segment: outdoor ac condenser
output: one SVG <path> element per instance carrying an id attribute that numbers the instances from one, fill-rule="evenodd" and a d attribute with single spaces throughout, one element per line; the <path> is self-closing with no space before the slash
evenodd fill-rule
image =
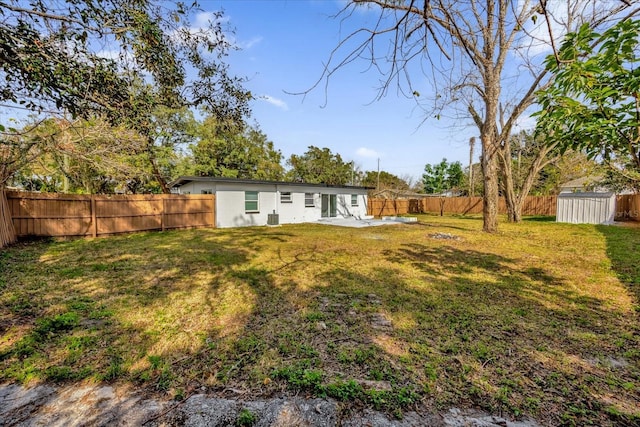
<path id="1" fill-rule="evenodd" d="M 267 223 L 269 225 L 279 225 L 279 214 L 273 213 L 272 214 L 268 214 Z"/>

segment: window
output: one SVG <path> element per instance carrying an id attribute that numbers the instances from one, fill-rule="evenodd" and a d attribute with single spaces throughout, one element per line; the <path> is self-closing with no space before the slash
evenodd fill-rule
<path id="1" fill-rule="evenodd" d="M 315 207 L 314 198 L 314 193 L 305 193 L 305 207 Z"/>
<path id="2" fill-rule="evenodd" d="M 254 212 L 259 212 L 258 194 L 260 194 L 256 191 L 245 191 L 245 210 L 247 213 Z"/>
<path id="3" fill-rule="evenodd" d="M 201 189 L 201 194 L 213 194 L 213 190 L 211 189 L 203 189 L 202 191 Z"/>
<path id="4" fill-rule="evenodd" d="M 358 196 L 356 194 L 352 194 L 351 197 L 351 206 L 353 207 L 357 207 L 358 205 Z"/>
<path id="5" fill-rule="evenodd" d="M 281 192 L 281 199 L 280 197 L 281 203 L 292 203 L 292 196 L 291 192 Z"/>

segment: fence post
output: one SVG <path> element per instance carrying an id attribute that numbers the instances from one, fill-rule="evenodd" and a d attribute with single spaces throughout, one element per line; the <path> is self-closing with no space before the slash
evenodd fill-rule
<path id="1" fill-rule="evenodd" d="M 217 195 L 213 194 L 211 196 L 211 201 L 212 207 L 211 205 L 212 212 L 212 216 L 211 214 L 212 220 L 211 227 L 214 228 L 216 227 L 216 205 L 215 200 L 216 196 Z"/>
<path id="2" fill-rule="evenodd" d="M 162 199 L 161 219 L 161 231 L 165 232 L 165 221 L 166 201 L 166 197 L 163 193 L 163 195 L 161 195 Z"/>
<path id="3" fill-rule="evenodd" d="M 92 237 L 97 237 L 97 231 L 98 227 L 97 223 L 96 202 L 95 195 L 91 195 L 90 202 L 91 215 L 92 227 Z"/>

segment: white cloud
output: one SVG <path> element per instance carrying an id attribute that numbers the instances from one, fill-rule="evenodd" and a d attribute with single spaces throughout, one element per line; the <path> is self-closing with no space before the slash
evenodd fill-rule
<path id="1" fill-rule="evenodd" d="M 517 120 L 514 127 L 514 130 L 518 131 L 519 130 L 533 130 L 535 127 L 537 122 L 535 118 L 536 117 L 526 116 L 522 116 L 517 119 Z"/>
<path id="2" fill-rule="evenodd" d="M 113 49 L 104 49 L 96 52 L 96 56 L 107 59 L 115 60 L 118 64 L 123 65 L 128 63 L 132 63 L 135 59 L 133 54 L 130 50 L 125 51 Z"/>
<path id="3" fill-rule="evenodd" d="M 376 158 L 380 157 L 380 154 L 376 151 L 365 147 L 361 147 L 357 149 L 356 154 L 357 155 L 361 157 L 370 158 Z"/>
<path id="4" fill-rule="evenodd" d="M 525 51 L 528 57 L 532 57 L 541 54 L 546 54 L 551 53 L 552 49 L 551 40 L 546 20 L 541 14 L 535 14 L 535 21 L 532 19 L 525 23 L 524 27 L 527 37 L 523 37 L 519 42 L 516 42 L 517 48 Z M 560 42 L 566 33 L 566 27 L 562 24 L 566 21 L 567 13 L 567 3 L 556 1 L 547 2 L 547 10 L 551 19 L 549 24 L 556 43 Z M 537 2 L 532 2 L 529 0 L 520 0 L 518 6 L 518 10 L 522 10 L 522 8 L 533 8 L 537 7 Z"/>
<path id="5" fill-rule="evenodd" d="M 196 14 L 192 27 L 196 29 L 201 29 L 208 28 L 210 22 L 219 22 L 220 24 L 224 24 L 229 22 L 230 18 L 226 16 L 216 17 L 216 14 L 214 12 L 204 11 L 205 12 L 200 12 Z"/>
<path id="6" fill-rule="evenodd" d="M 549 18 L 549 24 L 542 14 L 538 14 L 523 25 L 527 36 L 515 43 L 517 47 L 525 52 L 529 58 L 541 54 L 552 54 L 552 48 L 550 30 L 557 50 L 569 31 L 576 31 L 582 22 L 590 22 L 601 19 L 611 13 L 618 3 L 607 0 L 572 0 L 562 1 L 546 1 L 546 7 Z M 525 8 L 538 8 L 538 2 L 530 0 L 518 0 L 518 10 Z"/>
<path id="7" fill-rule="evenodd" d="M 230 19 L 228 16 L 217 17 L 215 12 L 210 12 L 206 11 L 197 13 L 188 27 L 180 27 L 173 31 L 170 35 L 177 43 L 182 43 L 186 36 L 196 37 L 205 37 L 214 42 L 219 42 L 226 41 L 233 45 L 233 41 L 229 40 L 229 36 L 224 32 L 222 34 L 218 34 L 210 29 L 211 24 L 220 24 L 224 29 L 224 25 L 228 23 Z"/>
<path id="8" fill-rule="evenodd" d="M 249 49 L 258 44 L 263 40 L 263 37 L 259 36 L 257 36 L 245 42 L 243 42 L 239 43 L 239 46 L 243 49 Z"/>
<path id="9" fill-rule="evenodd" d="M 258 99 L 266 102 L 272 105 L 282 109 L 286 111 L 288 110 L 288 106 L 286 102 L 280 99 L 273 97 L 269 95 L 261 95 L 263 96 L 258 97 Z"/>

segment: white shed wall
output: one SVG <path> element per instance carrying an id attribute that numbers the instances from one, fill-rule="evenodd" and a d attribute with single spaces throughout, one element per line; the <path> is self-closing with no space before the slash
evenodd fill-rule
<path id="1" fill-rule="evenodd" d="M 610 224 L 614 222 L 616 211 L 616 198 L 614 193 L 567 193 L 565 194 L 560 194 L 557 199 L 557 206 L 556 221 L 560 222 L 580 224 L 580 223 L 597 224 Z"/>

